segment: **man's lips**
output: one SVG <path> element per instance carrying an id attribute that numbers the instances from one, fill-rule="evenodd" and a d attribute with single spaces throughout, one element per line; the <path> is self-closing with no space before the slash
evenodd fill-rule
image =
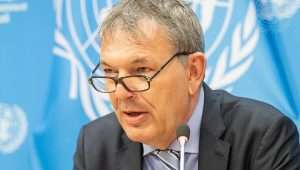
<path id="1" fill-rule="evenodd" d="M 142 111 L 122 111 L 122 115 L 124 119 L 125 122 L 130 125 L 138 125 L 142 123 L 146 118 L 148 112 Z"/>

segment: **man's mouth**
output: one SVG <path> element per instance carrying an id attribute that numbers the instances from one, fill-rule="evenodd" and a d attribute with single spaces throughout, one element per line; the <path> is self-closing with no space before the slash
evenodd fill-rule
<path id="1" fill-rule="evenodd" d="M 136 116 L 140 116 L 138 115 L 143 114 L 143 112 L 123 112 L 129 116 L 134 116 L 132 117 Z"/>
<path id="2" fill-rule="evenodd" d="M 141 124 L 146 118 L 147 114 L 147 112 L 139 111 L 123 111 L 125 112 L 121 112 L 123 113 L 123 117 L 126 123 L 132 125 L 136 126 Z"/>

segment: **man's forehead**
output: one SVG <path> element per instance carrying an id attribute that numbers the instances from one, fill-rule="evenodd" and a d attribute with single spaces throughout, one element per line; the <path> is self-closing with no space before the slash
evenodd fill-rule
<path id="1" fill-rule="evenodd" d="M 140 29 L 141 34 L 135 34 L 127 30 L 121 29 L 121 27 L 117 28 L 112 32 L 106 32 L 103 36 L 101 47 L 101 56 L 104 63 L 115 61 L 115 62 L 122 59 L 129 60 L 125 63 L 142 63 L 153 62 L 153 60 L 156 60 L 156 57 L 165 56 L 174 49 L 167 36 L 165 29 L 163 28 L 153 20 L 141 20 L 138 24 L 138 29 Z"/>
<path id="2" fill-rule="evenodd" d="M 126 58 L 127 60 L 129 59 L 136 62 L 140 62 L 148 60 L 149 55 L 151 55 L 154 49 L 150 44 L 144 41 L 140 40 L 135 40 L 127 39 L 126 34 L 125 37 L 120 37 L 124 35 L 120 35 L 118 39 L 111 40 L 106 42 L 102 44 L 101 49 L 101 57 L 108 60 L 115 59 L 113 58 L 119 59 Z"/>
<path id="3" fill-rule="evenodd" d="M 101 38 L 102 44 L 108 43 L 114 41 L 118 41 L 120 38 L 127 39 L 129 43 L 142 44 L 144 43 L 142 42 L 158 41 L 162 41 L 159 39 L 169 40 L 167 31 L 166 27 L 159 23 L 153 19 L 145 18 L 144 18 L 137 21 L 135 27 L 134 25 L 132 26 L 120 23 L 119 25 L 117 24 L 112 28 L 109 30 L 104 31 Z"/>

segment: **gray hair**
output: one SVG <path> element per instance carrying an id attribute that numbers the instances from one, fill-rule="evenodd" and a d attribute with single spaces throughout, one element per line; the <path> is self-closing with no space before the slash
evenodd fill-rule
<path id="1" fill-rule="evenodd" d="M 204 38 L 201 26 L 198 19 L 196 15 L 186 2 L 182 0 L 122 0 L 117 4 L 110 10 L 102 23 L 100 31 L 100 36 L 101 40 L 108 31 L 112 34 L 114 30 L 122 28 L 122 30 L 126 30 L 128 32 L 133 35 L 142 34 L 137 25 L 137 23 L 142 19 L 154 19 L 154 21 L 165 27 L 169 39 L 175 48 L 179 52 L 195 52 L 197 51 L 204 52 Z"/>

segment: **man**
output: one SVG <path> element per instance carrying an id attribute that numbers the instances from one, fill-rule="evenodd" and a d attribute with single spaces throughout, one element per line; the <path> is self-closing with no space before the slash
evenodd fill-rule
<path id="1" fill-rule="evenodd" d="M 213 91 L 204 82 L 206 64 L 202 31 L 197 18 L 191 9 L 182 0 L 123 0 L 110 11 L 105 19 L 101 28 L 101 62 L 94 70 L 90 82 L 97 91 L 109 94 L 115 112 L 92 122 L 82 128 L 79 139 L 74 159 L 74 169 L 81 170 L 125 170 L 178 169 L 178 152 L 180 147 L 176 139 L 176 128 L 182 124 L 188 124 L 191 130 L 191 135 L 185 149 L 185 170 L 293 170 L 300 169 L 300 154 L 298 136 L 296 128 L 290 120 L 271 106 L 257 101 L 233 96 L 224 91 Z"/>

